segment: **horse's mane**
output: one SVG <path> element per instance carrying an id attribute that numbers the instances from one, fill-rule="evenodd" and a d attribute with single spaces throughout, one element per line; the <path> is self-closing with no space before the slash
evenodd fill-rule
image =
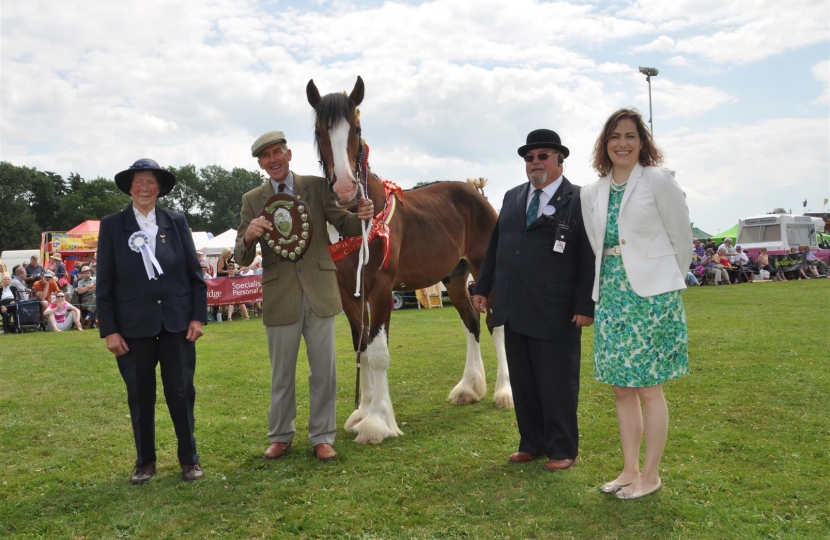
<path id="1" fill-rule="evenodd" d="M 337 121 L 343 118 L 350 123 L 354 123 L 356 112 L 356 107 L 346 94 L 332 93 L 321 98 L 314 108 L 316 114 L 315 129 L 315 146 L 318 156 L 318 160 L 324 172 L 324 176 L 328 179 L 330 175 L 325 163 L 321 150 L 318 143 L 319 139 L 318 126 L 319 126 L 329 131 Z"/>
<path id="2" fill-rule="evenodd" d="M 420 183 L 417 185 L 411 188 L 404 190 L 406 191 L 410 191 L 419 189 L 428 186 L 440 183 L 448 182 L 452 180 L 435 180 L 437 181 L 432 181 Z"/>

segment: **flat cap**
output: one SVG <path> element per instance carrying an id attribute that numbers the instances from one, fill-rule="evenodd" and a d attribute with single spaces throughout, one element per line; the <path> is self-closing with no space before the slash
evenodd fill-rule
<path id="1" fill-rule="evenodd" d="M 283 142 L 283 143 L 287 142 L 284 133 L 281 131 L 272 131 L 264 134 L 257 138 L 251 148 L 253 158 L 254 157 L 258 157 L 259 153 L 268 146 L 276 143 Z"/>

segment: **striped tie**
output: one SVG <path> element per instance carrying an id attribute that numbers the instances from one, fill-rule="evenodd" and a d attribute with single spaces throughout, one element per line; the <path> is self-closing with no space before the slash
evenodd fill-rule
<path id="1" fill-rule="evenodd" d="M 529 228 L 533 222 L 537 219 L 540 202 L 540 195 L 543 191 L 540 189 L 535 189 L 533 197 L 528 207 L 526 215 L 526 228 Z"/>

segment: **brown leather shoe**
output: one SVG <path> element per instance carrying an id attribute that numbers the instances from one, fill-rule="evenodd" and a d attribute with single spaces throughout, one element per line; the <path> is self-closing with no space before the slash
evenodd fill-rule
<path id="1" fill-rule="evenodd" d="M 328 462 L 333 460 L 336 458 L 337 454 L 332 445 L 325 443 L 321 443 L 313 447 L 316 458 L 321 462 Z"/>
<path id="2" fill-rule="evenodd" d="M 292 446 L 292 442 L 275 442 L 270 445 L 263 454 L 263 458 L 268 459 L 278 459 L 283 457 L 291 450 Z"/>
<path id="3" fill-rule="evenodd" d="M 563 471 L 572 468 L 577 458 L 567 458 L 565 459 L 549 459 L 544 466 L 546 470 L 557 471 Z"/>
<path id="4" fill-rule="evenodd" d="M 182 465 L 182 480 L 186 482 L 192 482 L 204 477 L 204 473 L 199 463 L 191 465 Z"/>
<path id="5" fill-rule="evenodd" d="M 542 455 L 535 455 L 525 452 L 518 451 L 514 453 L 509 456 L 508 461 L 516 464 L 521 463 L 525 463 L 533 461 L 544 456 Z"/>
<path id="6" fill-rule="evenodd" d="M 136 466 L 130 479 L 130 483 L 134 485 L 142 485 L 150 481 L 150 479 L 156 474 L 156 466 L 154 461 L 150 463 L 147 463 L 140 466 Z"/>

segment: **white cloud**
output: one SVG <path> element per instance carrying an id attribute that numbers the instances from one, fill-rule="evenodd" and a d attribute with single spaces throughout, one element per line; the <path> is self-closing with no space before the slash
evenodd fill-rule
<path id="1" fill-rule="evenodd" d="M 524 180 L 524 168 L 515 151 L 530 130 L 545 126 L 558 131 L 571 151 L 566 174 L 578 184 L 596 177 L 587 165 L 597 132 L 611 111 L 629 104 L 648 111 L 648 89 L 628 51 L 672 56 L 661 64 L 673 67 L 652 80 L 656 132 L 672 157 L 685 156 L 685 147 L 706 149 L 709 168 L 731 167 L 735 158 L 696 139 L 701 132 L 734 152 L 763 122 L 747 127 L 724 113 L 755 89 L 726 83 L 731 65 L 814 42 L 823 4 L 796 0 L 794 11 L 806 19 L 800 27 L 773 2 L 640 1 L 620 12 L 613 3 L 515 1 L 508 6 L 500 0 L 435 0 L 415 5 L 391 1 L 367 9 L 348 2 L 317 0 L 312 8 L 251 0 L 142 0 L 71 2 L 31 0 L 3 4 L 0 71 L 0 150 L 5 161 L 60 173 L 79 172 L 85 177 L 111 176 L 139 157 L 151 157 L 165 164 L 257 168 L 248 151 L 253 138 L 266 130 L 283 129 L 288 134 L 298 172 L 317 172 L 305 85 L 312 77 L 322 93 L 350 90 L 358 74 L 366 81 L 366 99 L 361 107 L 365 134 L 372 148 L 372 166 L 382 175 L 409 187 L 417 181 L 485 176 L 491 180 L 487 193 L 498 207 L 504 191 Z M 725 74 L 712 85 L 697 82 L 694 70 L 715 54 Z M 825 157 L 824 162 L 808 159 L 811 178 L 826 174 L 826 131 L 803 151 Z M 828 62 L 814 66 L 812 75 L 825 83 L 822 101 L 827 103 Z M 773 107 L 763 113 L 772 118 L 787 116 Z M 702 132 L 680 126 L 705 126 Z M 763 44 L 748 40 L 754 32 Z M 769 22 L 781 20 L 779 31 Z M 695 208 L 703 216 L 709 207 Z M 735 184 L 751 181 L 744 175 Z"/>
<path id="2" fill-rule="evenodd" d="M 830 104 L 830 61 L 826 60 L 817 64 L 812 68 L 812 72 L 816 79 L 824 83 L 824 87 L 822 93 L 815 101 L 816 103 L 825 105 Z"/>
<path id="3" fill-rule="evenodd" d="M 716 62 L 749 63 L 806 46 L 827 41 L 830 4 L 824 0 L 795 0 L 785 3 L 775 0 L 739 0 L 728 2 L 717 0 L 686 0 L 667 2 L 660 0 L 640 0 L 620 14 L 652 24 L 663 31 L 669 26 L 674 27 L 677 36 L 662 35 L 649 43 L 632 47 L 633 52 L 658 52 L 695 54 Z"/>
<path id="4" fill-rule="evenodd" d="M 661 139 L 668 156 L 667 166 L 677 171 L 677 179 L 686 192 L 692 218 L 699 227 L 711 233 L 716 229 L 725 230 L 744 217 L 766 213 L 779 206 L 799 211 L 801 200 L 818 201 L 828 196 L 830 172 L 830 149 L 827 144 L 827 135 L 830 128 L 830 119 L 819 119 L 776 118 L 749 125 L 718 127 L 703 131 L 688 131 L 681 133 L 672 133 Z"/>

